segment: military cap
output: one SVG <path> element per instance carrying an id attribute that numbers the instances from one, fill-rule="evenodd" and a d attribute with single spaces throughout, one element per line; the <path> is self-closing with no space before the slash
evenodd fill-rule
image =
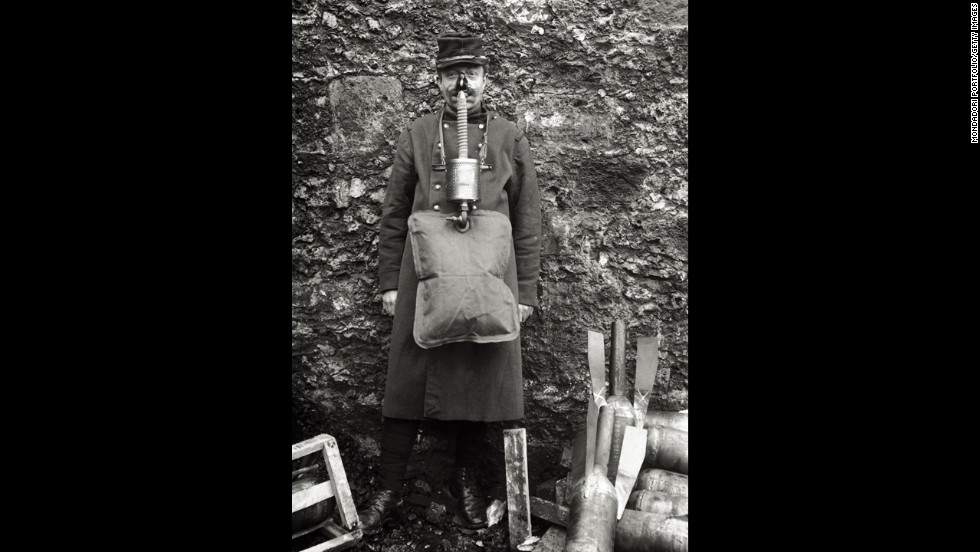
<path id="1" fill-rule="evenodd" d="M 436 69 L 441 69 L 457 63 L 470 63 L 482 65 L 486 65 L 487 59 L 484 54 L 482 37 L 469 33 L 444 33 L 437 36 L 438 50 L 436 61 Z"/>

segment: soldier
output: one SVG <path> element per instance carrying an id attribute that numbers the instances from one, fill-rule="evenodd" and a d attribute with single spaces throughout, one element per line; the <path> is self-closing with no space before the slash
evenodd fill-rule
<path id="1" fill-rule="evenodd" d="M 418 285 L 411 245 L 406 248 L 407 220 L 412 213 L 425 210 L 451 214 L 457 206 L 447 200 L 446 172 L 432 167 L 457 156 L 456 92 L 462 74 L 470 87 L 466 96 L 469 158 L 483 160 L 479 178 L 479 210 L 492 210 L 508 217 L 511 227 L 510 262 L 503 279 L 517 301 L 520 323 L 524 322 L 536 307 L 539 272 L 540 202 L 533 160 L 526 136 L 516 125 L 484 106 L 483 98 L 487 77 L 482 38 L 468 33 L 438 36 L 437 81 L 446 103 L 439 111 L 419 118 L 401 132 L 382 213 L 379 242 L 379 283 L 385 313 L 394 316 L 384 401 L 378 490 L 360 510 L 360 524 L 365 534 L 376 533 L 390 513 L 401 503 L 407 466 L 421 419 L 447 424 L 457 436 L 455 465 L 450 490 L 458 502 L 461 521 L 470 528 L 486 527 L 486 501 L 472 470 L 477 460 L 486 456 L 487 422 L 518 420 L 524 417 L 520 338 L 498 343 L 453 342 L 431 348 L 421 348 L 412 337 Z"/>

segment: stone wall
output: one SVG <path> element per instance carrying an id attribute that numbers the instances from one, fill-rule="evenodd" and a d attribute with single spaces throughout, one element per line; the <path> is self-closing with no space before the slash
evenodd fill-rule
<path id="1" fill-rule="evenodd" d="M 660 335 L 661 370 L 650 409 L 680 410 L 688 407 L 687 78 L 687 2 L 682 0 L 414 0 L 327 2 L 293 0 L 292 30 L 292 301 L 294 441 L 325 431 L 338 437 L 349 473 L 356 475 L 374 467 L 392 318 L 382 315 L 377 283 L 378 225 L 396 139 L 411 120 L 435 109 L 441 99 L 433 82 L 435 38 L 440 32 L 465 30 L 483 34 L 490 63 L 486 99 L 491 107 L 526 130 L 535 158 L 542 200 L 543 241 L 539 311 L 523 326 L 525 397 L 532 482 L 548 475 L 548 468 L 558 463 L 562 448 L 585 419 L 589 382 L 586 354 L 587 329 L 602 330 L 608 346 L 613 319 L 627 320 L 627 367 L 631 388 L 636 336 Z"/>

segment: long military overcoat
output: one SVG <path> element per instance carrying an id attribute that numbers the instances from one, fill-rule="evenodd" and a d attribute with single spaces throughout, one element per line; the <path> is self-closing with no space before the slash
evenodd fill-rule
<path id="1" fill-rule="evenodd" d="M 449 216 L 458 211 L 458 205 L 447 200 L 446 171 L 433 171 L 433 164 L 443 163 L 442 147 L 447 161 L 458 156 L 456 118 L 440 111 L 417 119 L 401 133 L 383 208 L 379 239 L 379 291 L 398 289 L 382 412 L 384 416 L 397 418 L 484 421 L 516 420 L 524 417 L 520 338 L 498 344 L 452 343 L 424 350 L 414 342 L 413 327 L 418 283 L 411 245 L 406 243 L 408 216 L 418 210 L 437 210 Z M 481 115 L 468 118 L 468 157 L 479 160 L 482 148 L 486 148 L 485 164 L 493 167 L 480 173 L 477 209 L 492 210 L 506 215 L 512 224 L 513 250 L 504 281 L 521 304 L 537 308 L 541 224 L 539 194 L 532 156 L 526 136 L 517 126 L 492 111 L 483 111 Z M 440 146 L 439 131 L 444 135 Z"/>

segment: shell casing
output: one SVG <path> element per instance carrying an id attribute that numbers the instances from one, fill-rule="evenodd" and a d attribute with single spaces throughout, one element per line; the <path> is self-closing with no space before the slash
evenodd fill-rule
<path id="1" fill-rule="evenodd" d="M 469 201 L 474 202 L 479 199 L 479 161 L 475 159 L 449 159 L 447 163 L 447 200 L 456 202 Z"/>

